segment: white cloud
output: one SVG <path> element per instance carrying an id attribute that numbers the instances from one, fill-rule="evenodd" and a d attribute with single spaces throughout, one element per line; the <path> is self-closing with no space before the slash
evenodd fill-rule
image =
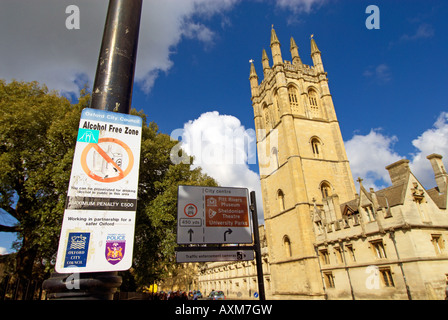
<path id="1" fill-rule="evenodd" d="M 385 167 L 388 165 L 403 158 L 393 151 L 393 144 L 398 140 L 395 136 L 391 137 L 386 136 L 380 133 L 378 129 L 372 129 L 368 135 L 355 135 L 349 140 L 345 142 L 345 146 L 353 177 L 355 181 L 359 177 L 364 178 L 363 184 L 366 188 L 373 187 L 377 190 L 383 188 L 390 183 L 389 175 Z"/>
<path id="2" fill-rule="evenodd" d="M 380 64 L 377 66 L 370 66 L 365 70 L 363 74 L 366 78 L 370 78 L 377 82 L 377 83 L 382 84 L 389 82 L 392 78 L 392 77 L 389 66 L 385 64 Z"/>
<path id="3" fill-rule="evenodd" d="M 194 39 L 195 38 L 206 43 L 212 42 L 214 34 L 215 33 L 202 24 L 193 22 L 191 23 L 186 23 L 185 27 L 182 34 L 188 38 L 190 39 Z"/>
<path id="4" fill-rule="evenodd" d="M 5 45 L 0 46 L 0 60 L 2 64 L 0 71 L 0 77 L 9 80 L 13 78 L 20 80 L 30 81 L 35 80 L 46 83 L 50 88 L 68 91 L 77 91 L 78 88 L 74 82 L 78 75 L 87 74 L 89 79 L 93 78 L 96 67 L 102 30 L 106 13 L 104 9 L 107 5 L 107 1 L 96 1 L 89 5 L 87 1 L 53 1 L 49 0 L 33 1 L 20 0 L 10 1 L 2 2 L 2 10 L 0 10 L 0 38 Z M 65 8 L 71 4 L 78 5 L 80 9 L 80 30 L 68 30 L 65 26 L 65 20 L 69 15 L 65 13 Z"/>
<path id="5" fill-rule="evenodd" d="M 407 34 L 402 35 L 400 39 L 400 41 L 412 41 L 420 39 L 431 38 L 434 36 L 434 29 L 431 25 L 424 23 L 420 25 L 419 25 L 415 33 L 411 35 Z"/>
<path id="6" fill-rule="evenodd" d="M 79 79 L 88 79 L 91 86 L 93 83 L 108 4 L 108 0 L 42 0 L 38 1 L 18 0 L 4 0 L 0 12 L 0 38 L 3 44 L 0 48 L 0 60 L 2 64 L 0 71 L 0 78 L 30 81 L 36 80 L 46 84 L 49 88 L 71 92 L 76 92 L 84 83 L 79 84 Z M 175 47 L 183 38 L 196 39 L 205 43 L 212 41 L 214 33 L 211 29 L 196 20 L 202 17 L 207 18 L 230 9 L 239 1 L 236 0 L 152 0 L 143 2 L 135 80 L 148 93 L 160 72 L 167 72 L 172 66 L 171 55 Z M 65 26 L 65 22 L 69 15 L 64 12 L 68 5 L 77 5 L 80 11 L 80 29 L 68 30 Z"/>
<path id="7" fill-rule="evenodd" d="M 2 247 L 0 247 L 0 255 L 4 255 L 8 253 L 8 250 L 6 248 Z"/>
<path id="8" fill-rule="evenodd" d="M 197 21 L 198 17 L 203 17 L 208 18 L 216 14 L 230 10 L 237 1 L 233 0 L 220 1 L 214 0 L 159 0 L 157 1 L 144 1 L 142 13 L 135 79 L 142 89 L 146 92 L 150 91 L 155 80 L 160 73 L 169 71 L 173 64 L 170 58 L 174 52 L 177 45 L 184 37 L 188 39 L 196 39 L 207 45 L 212 44 L 215 32 L 205 25 Z"/>
<path id="9" fill-rule="evenodd" d="M 346 150 L 354 180 L 360 177 L 364 179 L 363 184 L 366 187 L 374 187 L 376 191 L 390 185 L 390 180 L 388 172 L 384 167 L 401 159 L 405 158 L 393 150 L 393 146 L 399 140 L 394 136 L 390 137 L 382 134 L 379 130 L 372 129 L 368 135 L 355 135 L 349 140 L 345 142 Z M 432 127 L 424 132 L 411 142 L 417 151 L 409 156 L 411 170 L 420 182 L 428 189 L 435 186 L 434 173 L 429 161 L 426 157 L 433 153 L 441 154 L 446 168 L 448 161 L 448 112 L 442 112 Z"/>
<path id="10" fill-rule="evenodd" d="M 436 153 L 443 156 L 443 161 L 446 168 L 448 163 L 448 112 L 442 112 L 439 116 L 433 127 L 422 133 L 419 137 L 412 141 L 413 146 L 419 151 L 412 155 L 413 158 L 410 164 L 412 170 L 422 184 L 427 188 L 431 188 L 435 186 L 434 174 L 429 161 L 426 157 L 432 153 Z"/>
<path id="11" fill-rule="evenodd" d="M 250 169 L 248 165 L 253 159 L 252 155 L 255 151 L 255 137 L 254 130 L 244 128 L 236 117 L 228 115 L 221 115 L 216 111 L 203 113 L 199 118 L 185 124 L 182 133 L 182 147 L 187 153 L 195 158 L 193 163 L 194 167 L 199 166 L 206 173 L 215 179 L 221 186 L 234 187 L 242 187 L 256 192 L 257 200 L 257 206 L 260 219 L 263 214 L 260 179 L 258 174 Z"/>
<path id="12" fill-rule="evenodd" d="M 410 34 L 408 33 L 402 35 L 397 39 L 399 40 L 389 42 L 389 48 L 393 47 L 392 46 L 415 41 L 432 38 L 435 34 L 435 30 L 432 25 L 425 23 L 421 23 L 423 24 L 420 24 L 415 32 Z"/>
<path id="13" fill-rule="evenodd" d="M 197 0 L 193 1 L 189 0 L 194 4 L 194 12 L 198 14 L 210 17 L 215 14 L 217 14 L 223 11 L 225 11 L 232 7 L 236 4 L 242 0 Z"/>
<path id="14" fill-rule="evenodd" d="M 282 7 L 280 8 L 291 10 L 295 13 L 305 12 L 308 13 L 315 7 L 319 7 L 326 2 L 328 1 L 326 0 L 277 0 L 277 6 Z"/>

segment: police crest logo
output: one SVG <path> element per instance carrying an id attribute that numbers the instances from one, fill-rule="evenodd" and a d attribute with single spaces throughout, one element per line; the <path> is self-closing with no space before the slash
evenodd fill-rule
<path id="1" fill-rule="evenodd" d="M 124 234 L 111 234 L 107 236 L 105 253 L 106 259 L 110 264 L 114 265 L 118 263 L 123 259 L 125 252 L 125 245 L 126 243 Z"/>

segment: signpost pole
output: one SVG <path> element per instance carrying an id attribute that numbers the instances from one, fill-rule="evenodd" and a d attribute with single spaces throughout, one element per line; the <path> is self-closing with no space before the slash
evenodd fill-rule
<path id="1" fill-rule="evenodd" d="M 109 4 L 93 89 L 91 108 L 117 112 L 129 114 L 130 110 L 136 60 L 139 30 L 142 4 L 142 0 L 110 0 Z M 121 277 L 115 272 L 80 273 L 75 275 L 65 274 L 54 273 L 45 281 L 43 286 L 50 299 L 90 300 L 94 299 L 107 300 L 112 300 L 116 290 L 121 284 Z"/>
<path id="2" fill-rule="evenodd" d="M 93 89 L 92 96 L 91 108 L 117 112 L 129 114 L 131 102 L 137 51 L 140 21 L 142 4 L 142 0 L 110 0 L 107 15 L 99 57 Z"/>
<path id="3" fill-rule="evenodd" d="M 258 219 L 255 190 L 250 193 L 250 201 L 251 199 L 250 209 L 252 213 L 253 230 L 254 238 L 254 248 L 256 261 L 257 273 L 257 279 L 259 291 L 259 300 L 264 301 L 265 299 L 265 291 L 263 275 L 262 263 L 261 250 L 259 234 Z"/>

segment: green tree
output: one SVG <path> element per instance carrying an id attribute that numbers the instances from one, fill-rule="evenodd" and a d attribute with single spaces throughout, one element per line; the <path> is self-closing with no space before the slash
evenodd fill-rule
<path id="1" fill-rule="evenodd" d="M 21 276 L 36 277 L 34 273 L 41 273 L 50 268 L 50 262 L 54 255 L 60 228 L 76 138 L 76 130 L 82 108 L 88 105 L 89 97 L 82 92 L 78 104 L 73 105 L 65 98 L 54 92 L 49 92 L 46 86 L 41 86 L 36 82 L 27 83 L 14 81 L 8 84 L 0 79 L 0 163 L 2 167 L 0 171 L 0 207 L 16 219 L 19 223 L 14 227 L 0 226 L 1 232 L 17 232 L 19 241 L 17 245 L 19 249 L 16 256 L 16 273 Z"/>

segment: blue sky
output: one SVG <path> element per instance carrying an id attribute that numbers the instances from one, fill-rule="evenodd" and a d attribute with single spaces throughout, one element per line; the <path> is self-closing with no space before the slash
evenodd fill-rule
<path id="1" fill-rule="evenodd" d="M 262 80 L 261 53 L 265 48 L 270 58 L 270 31 L 273 24 L 281 44 L 283 59 L 290 60 L 289 39 L 294 36 L 303 63 L 311 65 L 309 35 L 313 34 L 322 55 L 324 67 L 328 74 L 330 88 L 354 177 L 362 176 L 366 185 L 379 189 L 390 184 L 385 166 L 402 158 L 410 159 L 412 170 L 427 188 L 436 186 L 426 155 L 436 152 L 448 159 L 448 52 L 447 29 L 448 2 L 444 1 L 244 0 L 144 0 L 133 100 L 133 107 L 144 112 L 158 124 L 161 132 L 170 134 L 177 129 L 193 137 L 195 133 L 217 131 L 209 135 L 218 138 L 209 140 L 204 134 L 201 142 L 184 140 L 186 149 L 193 150 L 191 143 L 202 146 L 218 142 L 218 146 L 229 143 L 226 132 L 242 129 L 247 135 L 254 128 L 249 81 L 249 60 L 253 59 L 260 81 Z M 75 96 L 86 81 L 92 85 L 108 1 L 66 0 L 13 1 L 4 0 L 0 14 L 0 41 L 10 44 L 0 46 L 0 79 L 36 80 L 69 96 Z M 242 164 L 218 165 L 206 162 L 202 167 L 223 185 L 244 186 L 259 191 L 257 165 L 250 161 Z M 368 30 L 365 25 L 367 5 L 377 5 L 380 10 L 380 29 Z M 65 10 L 68 5 L 77 5 L 80 12 L 79 29 L 68 30 L 64 25 L 68 15 Z M 0 233 L 0 253 L 10 251 L 10 238 Z M 238 152 L 247 150 L 237 142 L 231 141 L 231 147 Z M 0 214 L 0 222 L 8 218 Z"/>

